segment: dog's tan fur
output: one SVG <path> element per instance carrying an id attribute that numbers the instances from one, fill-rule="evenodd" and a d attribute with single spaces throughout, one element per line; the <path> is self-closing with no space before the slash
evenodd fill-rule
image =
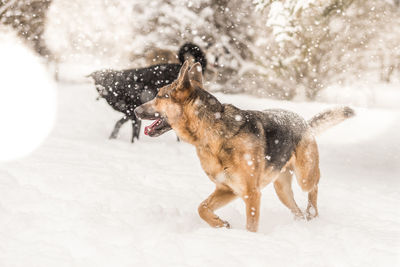
<path id="1" fill-rule="evenodd" d="M 299 208 L 294 200 L 291 185 L 292 173 L 296 174 L 298 183 L 304 192 L 308 192 L 308 205 L 305 213 L 307 220 L 318 216 L 317 202 L 318 184 L 320 177 L 318 149 L 311 126 L 307 125 L 301 139 L 296 145 L 292 154 L 279 170 L 268 162 L 267 149 L 265 142 L 266 133 L 262 131 L 263 127 L 260 121 L 254 120 L 253 128 L 260 131 L 257 135 L 241 129 L 247 124 L 233 122 L 234 114 L 254 114 L 252 113 L 243 113 L 235 107 L 230 105 L 212 104 L 217 100 L 208 94 L 203 96 L 201 69 L 197 63 L 189 70 L 188 62 L 185 62 L 177 80 L 171 84 L 160 89 L 158 96 L 152 101 L 142 105 L 143 109 L 159 113 L 163 117 L 168 118 L 168 123 L 176 132 L 181 139 L 195 146 L 202 167 L 212 182 L 216 184 L 215 191 L 205 200 L 201 203 L 198 209 L 201 218 L 213 227 L 229 227 L 229 223 L 219 218 L 214 212 L 240 196 L 246 204 L 247 230 L 257 232 L 260 213 L 260 205 L 261 189 L 272 182 L 279 198 L 283 204 L 289 208 L 296 218 L 304 218 L 303 212 Z"/>

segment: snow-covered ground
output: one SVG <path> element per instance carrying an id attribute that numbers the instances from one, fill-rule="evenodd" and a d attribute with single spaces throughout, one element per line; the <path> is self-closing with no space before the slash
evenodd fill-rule
<path id="1" fill-rule="evenodd" d="M 58 112 L 55 126 L 51 134 L 39 148 L 30 155 L 19 160 L 0 164 L 0 266 L 58 266 L 98 267 L 103 266 L 305 266 L 399 266 L 400 236 L 399 184 L 400 172 L 400 109 L 374 109 L 356 108 L 357 116 L 333 128 L 318 138 L 321 158 L 321 178 L 319 196 L 320 218 L 309 222 L 294 221 L 288 209 L 280 203 L 271 185 L 263 190 L 262 208 L 259 233 L 252 233 L 245 231 L 245 211 L 243 202 L 239 199 L 216 213 L 230 222 L 234 229 L 212 229 L 197 215 L 197 205 L 213 191 L 213 185 L 202 171 L 193 146 L 176 141 L 173 131 L 155 140 L 141 135 L 141 141 L 129 144 L 131 125 L 125 124 L 118 140 L 107 140 L 115 122 L 121 115 L 115 112 L 103 101 L 95 101 L 96 95 L 94 87 L 89 84 L 60 84 L 58 88 Z M 255 109 L 278 107 L 294 110 L 308 118 L 333 104 L 273 101 L 241 95 L 232 96 L 216 94 L 221 101 L 233 103 L 242 108 Z M 295 197 L 303 209 L 306 204 L 306 195 L 294 184 Z"/>

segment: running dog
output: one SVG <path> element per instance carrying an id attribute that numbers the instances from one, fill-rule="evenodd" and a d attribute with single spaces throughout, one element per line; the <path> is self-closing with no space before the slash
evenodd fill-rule
<path id="1" fill-rule="evenodd" d="M 180 49 L 178 53 L 178 57 L 181 63 L 179 64 L 159 64 L 144 68 L 139 68 L 123 70 L 102 70 L 91 73 L 88 77 L 93 78 L 95 85 L 100 97 L 105 99 L 110 106 L 115 110 L 123 113 L 124 115 L 116 124 L 109 138 L 113 139 L 117 138 L 119 130 L 123 124 L 129 120 L 132 120 L 132 133 L 131 142 L 133 143 L 135 138 L 139 138 L 141 123 L 136 117 L 133 111 L 137 107 L 146 102 L 154 98 L 160 88 L 170 83 L 177 78 L 180 69 L 185 59 L 185 54 L 189 54 L 194 57 L 195 62 L 199 62 L 205 71 L 207 63 L 206 56 L 197 45 L 190 43 L 185 43 Z"/>
<path id="2" fill-rule="evenodd" d="M 222 104 L 211 94 L 203 89 L 201 65 L 197 63 L 190 68 L 186 61 L 180 71 L 178 78 L 172 83 L 160 89 L 155 99 L 136 108 L 135 113 L 140 119 L 155 120 L 151 125 L 146 127 L 146 134 L 155 137 L 173 129 L 181 139 L 194 145 L 204 171 L 216 185 L 215 191 L 201 203 L 198 209 L 200 217 L 213 227 L 230 227 L 229 223 L 219 218 L 214 212 L 238 197 L 242 198 L 246 206 L 247 230 L 257 232 L 259 222 L 261 189 L 272 183 L 281 202 L 298 218 L 310 220 L 318 215 L 317 200 L 318 184 L 320 177 L 318 148 L 314 135 L 355 115 L 354 110 L 348 107 L 337 108 L 320 113 L 307 121 L 293 112 L 279 109 L 271 109 L 263 111 L 242 110 L 230 104 Z M 293 172 L 296 176 L 297 181 L 303 191 L 308 192 L 308 204 L 304 215 L 294 200 L 291 184 Z"/>

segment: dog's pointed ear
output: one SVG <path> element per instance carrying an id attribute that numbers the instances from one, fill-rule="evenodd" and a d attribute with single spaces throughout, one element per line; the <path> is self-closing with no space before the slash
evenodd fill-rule
<path id="1" fill-rule="evenodd" d="M 189 70 L 189 62 L 187 59 L 182 66 L 181 68 L 177 79 L 179 88 L 182 89 L 187 89 L 189 86 L 190 88 Z"/>
<path id="2" fill-rule="evenodd" d="M 201 86 L 203 84 L 202 69 L 201 63 L 197 62 L 190 68 L 189 73 L 189 77 L 191 82 L 194 81 L 198 82 Z"/>

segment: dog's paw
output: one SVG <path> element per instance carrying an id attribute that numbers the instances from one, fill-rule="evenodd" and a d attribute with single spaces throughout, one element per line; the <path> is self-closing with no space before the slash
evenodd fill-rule
<path id="1" fill-rule="evenodd" d="M 306 216 L 306 220 L 309 221 L 318 217 L 318 213 L 317 215 L 313 214 L 307 214 Z"/>
<path id="2" fill-rule="evenodd" d="M 313 206 L 309 206 L 306 211 L 306 217 L 307 221 L 309 221 L 317 217 L 318 217 L 318 212 Z"/>
<path id="3" fill-rule="evenodd" d="M 226 221 L 221 220 L 220 224 L 217 225 L 216 228 L 224 228 L 231 229 L 231 228 L 230 224 Z"/>
<path id="4" fill-rule="evenodd" d="M 302 221 L 306 220 L 306 217 L 302 214 L 300 215 L 294 215 L 294 220 L 297 221 Z"/>
<path id="5" fill-rule="evenodd" d="M 111 134 L 109 137 L 109 139 L 116 139 L 117 138 L 117 134 Z"/>
<path id="6" fill-rule="evenodd" d="M 294 219 L 296 221 L 301 221 L 306 219 L 306 218 L 302 212 L 300 211 L 297 213 L 293 213 Z"/>
<path id="7" fill-rule="evenodd" d="M 223 221 L 223 227 L 228 228 L 226 229 L 231 229 L 231 225 L 226 221 Z"/>

